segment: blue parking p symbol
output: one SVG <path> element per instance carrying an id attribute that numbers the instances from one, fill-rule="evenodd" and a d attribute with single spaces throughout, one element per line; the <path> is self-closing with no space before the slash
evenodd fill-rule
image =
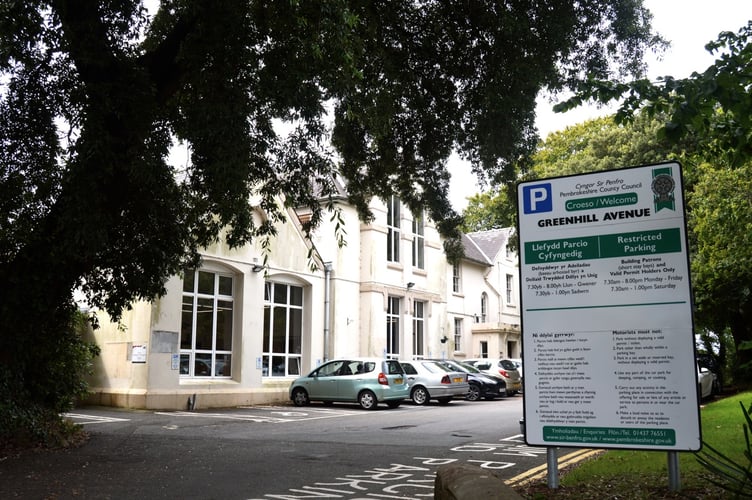
<path id="1" fill-rule="evenodd" d="M 523 186 L 523 209 L 525 214 L 528 214 L 553 211 L 552 202 L 551 184 L 549 183 L 527 186 Z"/>

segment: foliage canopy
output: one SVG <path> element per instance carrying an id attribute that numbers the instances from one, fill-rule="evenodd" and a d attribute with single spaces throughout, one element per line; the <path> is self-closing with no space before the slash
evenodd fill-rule
<path id="1" fill-rule="evenodd" d="M 232 247 L 274 232 L 274 224 L 284 216 L 278 200 L 288 207 L 310 206 L 313 214 L 306 229 L 314 229 L 332 200 L 334 177 L 346 182 L 349 200 L 367 221 L 369 199 L 397 193 L 412 209 L 426 208 L 445 236 L 456 239 L 459 218 L 447 200 L 449 178 L 445 162 L 454 148 L 486 179 L 499 180 L 513 174 L 512 161 L 530 152 L 537 140 L 533 123 L 536 94 L 544 86 L 554 90 L 571 88 L 589 74 L 605 79 L 641 74 L 643 50 L 662 41 L 650 32 L 650 15 L 637 0 L 553 0 L 544 2 L 388 1 L 275 2 L 215 0 L 163 0 L 152 17 L 140 1 L 2 0 L 0 4 L 0 281 L 12 293 L 0 303 L 0 358 L 15 378 L 1 387 L 44 387 L 52 373 L 31 352 L 58 334 L 73 288 L 84 291 L 91 305 L 105 309 L 115 320 L 133 300 L 162 295 L 166 278 L 195 263 L 200 249 L 216 241 L 224 228 Z M 174 139 L 189 146 L 190 162 L 178 167 L 166 161 Z M 267 213 L 266 223 L 254 223 L 254 209 Z M 34 390 L 27 399 L 51 408 Z M 288 134 L 277 132 L 280 121 L 288 124 Z"/>

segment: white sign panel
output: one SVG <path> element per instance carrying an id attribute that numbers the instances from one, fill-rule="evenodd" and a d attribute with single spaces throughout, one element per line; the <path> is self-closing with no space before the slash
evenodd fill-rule
<path id="1" fill-rule="evenodd" d="M 525 380 L 524 401 L 526 440 L 530 445 L 667 450 L 699 450 L 701 445 L 690 284 L 680 166 L 677 162 L 526 182 L 518 184 L 521 294 Z"/>

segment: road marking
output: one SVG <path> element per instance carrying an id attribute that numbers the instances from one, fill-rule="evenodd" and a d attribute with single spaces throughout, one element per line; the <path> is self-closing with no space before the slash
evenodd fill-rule
<path id="1" fill-rule="evenodd" d="M 76 424 L 82 425 L 102 423 L 109 423 L 130 421 L 130 419 L 122 418 L 100 416 L 75 413 L 63 413 L 64 417 L 74 420 Z M 82 422 L 76 421 L 78 420 L 85 420 Z"/>
<path id="2" fill-rule="evenodd" d="M 238 408 L 254 410 L 247 414 L 214 413 L 180 411 L 172 412 L 155 412 L 156 415 L 201 418 L 210 418 L 219 419 L 236 420 L 260 423 L 285 423 L 315 420 L 357 415 L 364 415 L 369 413 L 364 411 L 346 411 L 326 409 L 318 410 L 314 409 L 307 412 L 297 411 L 287 411 L 280 407 L 270 407 L 266 408 L 252 407 L 238 407 Z"/>
<path id="3" fill-rule="evenodd" d="M 504 481 L 506 484 L 512 486 L 521 486 L 530 482 L 544 478 L 547 474 L 547 464 L 542 464 L 523 473 Z M 571 453 L 558 458 L 557 468 L 561 469 L 566 466 L 579 462 L 604 451 L 600 449 L 583 449 Z"/>

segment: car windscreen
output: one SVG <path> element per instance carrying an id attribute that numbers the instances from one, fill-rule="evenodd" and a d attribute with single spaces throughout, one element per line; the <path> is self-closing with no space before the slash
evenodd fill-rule
<path id="1" fill-rule="evenodd" d="M 507 370 L 516 370 L 517 368 L 516 364 L 510 360 L 506 359 L 502 359 L 501 361 L 500 359 L 499 365 L 503 368 Z"/>
<path id="2" fill-rule="evenodd" d="M 480 369 L 479 371 L 475 366 L 468 364 L 462 363 L 458 363 L 458 365 L 461 369 L 470 373 L 481 373 Z"/>

